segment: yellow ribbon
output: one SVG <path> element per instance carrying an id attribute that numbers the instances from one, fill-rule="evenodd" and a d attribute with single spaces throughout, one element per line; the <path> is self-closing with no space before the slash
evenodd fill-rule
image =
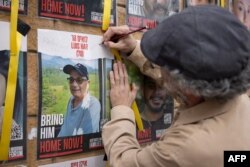
<path id="1" fill-rule="evenodd" d="M 102 30 L 106 31 L 108 28 L 110 23 L 110 19 L 111 7 L 112 3 L 111 1 L 113 0 L 104 0 L 104 4 L 103 17 Z"/>
<path id="2" fill-rule="evenodd" d="M 102 30 L 106 31 L 108 29 L 110 21 L 111 5 L 111 0 L 104 0 L 104 10 L 103 15 Z M 144 128 L 143 127 L 143 125 L 139 111 L 139 110 L 135 101 L 134 101 L 132 105 L 132 109 L 134 112 L 135 118 L 137 125 L 138 128 L 141 132 Z M 116 60 L 121 61 L 122 61 L 122 59 L 118 51 L 114 49 L 111 49 L 112 54 L 114 55 Z"/>
<path id="3" fill-rule="evenodd" d="M 14 105 L 15 101 L 16 85 L 17 79 L 17 75 L 19 56 L 19 52 L 21 44 L 21 40 L 22 36 L 21 34 L 17 32 L 17 24 L 18 8 L 19 0 L 13 0 L 11 4 L 11 12 L 10 33 L 10 60 L 8 72 L 8 77 L 6 94 L 4 112 L 3 117 L 2 132 L 0 142 L 0 160 L 8 160 L 9 147 L 10 145 L 11 133 L 13 114 Z"/>
<path id="4" fill-rule="evenodd" d="M 224 8 L 225 6 L 225 0 L 221 0 L 220 3 L 221 1 L 221 7 Z"/>

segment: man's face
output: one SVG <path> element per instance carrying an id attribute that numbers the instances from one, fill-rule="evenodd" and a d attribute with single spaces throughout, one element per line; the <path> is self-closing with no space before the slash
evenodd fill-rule
<path id="1" fill-rule="evenodd" d="M 250 29 L 250 0 L 235 0 L 233 8 L 233 10 L 235 14 L 242 23 L 249 29 Z"/>
<path id="2" fill-rule="evenodd" d="M 70 89 L 71 93 L 75 98 L 82 99 L 85 97 L 88 92 L 89 86 L 89 80 L 87 80 L 87 78 L 80 75 L 77 71 L 73 70 L 70 73 L 69 81 Z"/>
<path id="3" fill-rule="evenodd" d="M 166 101 L 167 96 L 167 92 L 163 87 L 159 86 L 151 79 L 148 79 L 144 81 L 144 90 L 143 88 L 145 102 L 148 108 L 153 112 L 161 112 L 163 108 Z"/>
<path id="4" fill-rule="evenodd" d="M 158 18 L 168 15 L 168 7 L 167 9 L 168 4 L 168 0 L 146 0 L 144 1 L 145 5 L 144 3 L 145 11 L 146 15 L 150 15 L 156 17 L 154 18 Z"/>

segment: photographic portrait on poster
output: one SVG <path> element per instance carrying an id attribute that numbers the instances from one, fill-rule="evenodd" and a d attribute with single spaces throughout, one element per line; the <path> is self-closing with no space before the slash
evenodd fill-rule
<path id="1" fill-rule="evenodd" d="M 170 16 L 179 12 L 179 0 L 127 0 L 126 17 L 126 22 L 128 26 L 132 29 L 133 29 L 141 27 L 148 26 L 150 29 L 155 27 L 159 23 L 166 18 Z"/>
<path id="2" fill-rule="evenodd" d="M 248 29 L 250 32 L 250 0 L 229 0 L 229 8 L 230 12 L 231 12 L 245 25 Z"/>
<path id="3" fill-rule="evenodd" d="M 19 55 L 17 78 L 15 97 L 14 103 L 13 114 L 11 133 L 10 145 L 9 158 L 8 160 L 20 160 L 26 158 L 26 116 L 27 96 L 26 98 L 27 92 L 26 88 L 27 86 L 27 64 L 26 66 L 27 60 L 27 37 L 23 37 L 22 42 L 21 49 Z M 8 83 L 8 75 L 10 60 L 10 49 L 9 42 L 10 44 L 9 33 L 9 28 L 10 24 L 7 22 L 0 22 L 0 37 L 1 35 L 0 41 L 1 45 L 0 46 L 0 139 L 1 139 L 3 120 L 5 109 L 5 102 L 6 94 Z"/>
<path id="4" fill-rule="evenodd" d="M 38 29 L 38 41 L 40 81 L 40 91 L 38 137 L 38 157 L 39 159 L 59 156 L 89 151 L 103 148 L 101 137 L 101 127 L 106 111 L 106 100 L 103 96 L 103 91 L 107 91 L 104 86 L 107 81 L 105 74 L 110 68 L 113 57 L 109 51 L 100 45 L 102 37 L 100 36 L 79 33 L 50 30 L 46 30 Z"/>
<path id="5" fill-rule="evenodd" d="M 137 67 L 128 60 L 126 60 L 125 63 L 127 70 L 128 70 L 129 80 L 137 85 L 138 89 L 136 100 L 137 105 L 139 110 L 143 125 L 144 130 L 140 132 L 137 127 L 136 132 L 137 139 L 140 144 L 151 142 L 158 140 L 167 128 L 169 128 L 172 123 L 174 108 L 174 101 L 172 97 L 168 95 L 167 90 L 160 85 L 157 84 L 155 80 L 154 80 L 148 76 L 143 75 Z"/>
<path id="6" fill-rule="evenodd" d="M 28 0 L 19 0 L 19 13 L 22 14 L 27 14 L 27 12 Z M 0 10 L 6 11 L 10 11 L 11 5 L 11 0 L 0 0 Z"/>
<path id="7" fill-rule="evenodd" d="M 64 0 L 39 0 L 38 3 L 38 12 L 39 16 L 44 17 L 57 19 L 61 19 L 69 21 L 79 22 L 85 24 L 96 26 L 100 26 L 102 25 L 102 21 L 104 5 L 104 1 L 102 0 L 70 0 L 72 1 Z M 112 0 L 111 15 L 110 21 L 110 25 L 116 25 L 116 0 Z"/>

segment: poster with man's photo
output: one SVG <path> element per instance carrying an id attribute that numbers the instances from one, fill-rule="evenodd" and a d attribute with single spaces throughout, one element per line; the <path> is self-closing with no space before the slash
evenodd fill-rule
<path id="1" fill-rule="evenodd" d="M 108 49 L 101 45 L 102 40 L 101 36 L 80 33 L 59 31 L 44 29 L 38 29 L 39 72 L 40 80 L 40 89 L 38 131 L 38 146 L 37 153 L 38 159 L 48 158 L 91 151 L 103 148 L 101 136 L 101 131 L 103 123 L 107 122 L 108 116 L 105 109 L 110 108 L 108 100 L 108 91 L 105 86 L 108 87 L 107 72 L 111 70 L 112 66 L 113 57 Z"/>
<path id="2" fill-rule="evenodd" d="M 38 3 L 38 15 L 42 17 L 57 19 L 61 19 L 63 20 L 81 23 L 89 25 L 97 26 L 101 26 L 102 25 L 102 21 L 104 5 L 104 0 L 56 0 L 50 1 L 52 0 L 39 0 Z M 111 10 L 110 23 L 112 26 L 116 25 L 116 0 L 112 0 Z"/>
<path id="3" fill-rule="evenodd" d="M 10 11 L 11 7 L 11 0 L 0 0 L 0 10 L 5 11 Z M 27 14 L 27 12 L 28 0 L 19 0 L 19 13 L 22 14 Z"/>
<path id="4" fill-rule="evenodd" d="M 9 153 L 9 160 L 20 160 L 26 158 L 26 120 L 27 92 L 26 88 L 27 84 L 27 64 L 26 66 L 27 60 L 27 37 L 23 37 L 21 43 L 21 48 L 19 56 L 18 68 L 16 88 L 14 105 L 13 114 L 11 134 Z M 8 73 L 10 61 L 10 24 L 7 22 L 0 22 L 0 37 L 1 35 L 0 41 L 1 45 L 0 46 L 0 141 L 1 139 L 3 122 L 3 118 L 5 110 L 5 104 L 6 92 L 8 84 Z"/>
<path id="5" fill-rule="evenodd" d="M 124 61 L 128 72 L 130 82 L 132 82 L 136 84 L 138 88 L 136 99 L 136 103 L 140 113 L 141 118 L 143 125 L 143 131 L 136 130 L 136 134 L 139 144 L 149 143 L 160 139 L 165 130 L 171 126 L 173 118 L 174 106 L 174 101 L 172 97 L 168 94 L 167 90 L 163 86 L 159 84 L 149 76 L 146 76 L 141 73 L 138 67 L 137 67 L 128 60 Z"/>
<path id="6" fill-rule="evenodd" d="M 179 6 L 179 0 L 163 0 L 159 1 L 145 0 L 127 0 L 126 17 L 126 23 L 131 29 L 135 29 L 141 27 L 147 26 L 150 29 L 156 27 L 161 21 L 170 16 L 179 12 L 180 11 Z"/>

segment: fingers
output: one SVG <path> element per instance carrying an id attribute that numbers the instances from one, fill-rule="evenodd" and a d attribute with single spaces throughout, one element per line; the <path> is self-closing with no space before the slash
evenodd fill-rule
<path id="1" fill-rule="evenodd" d="M 125 34 L 129 32 L 129 27 L 126 25 L 122 26 L 116 27 L 109 27 L 107 31 L 104 33 L 103 37 L 103 41 L 106 42 L 110 40 L 112 36 L 117 35 Z"/>
<path id="2" fill-rule="evenodd" d="M 114 76 L 114 72 L 112 71 L 110 71 L 109 76 L 110 76 L 110 80 L 111 88 L 114 88 L 115 84 Z"/>
<path id="3" fill-rule="evenodd" d="M 113 67 L 113 71 L 111 72 L 110 73 L 110 78 L 111 86 L 118 85 L 122 86 L 129 87 L 128 76 L 126 68 L 126 66 L 120 62 L 116 62 L 118 63 L 114 63 Z"/>
<path id="4" fill-rule="evenodd" d="M 110 98 L 112 107 L 119 105 L 125 105 L 131 107 L 132 104 L 135 99 L 137 91 L 138 90 L 134 83 L 130 89 L 130 87 L 128 79 L 128 74 L 126 68 L 124 64 L 120 62 L 116 62 L 118 63 L 114 63 L 113 67 L 113 71 L 110 72 L 110 84 L 111 82 Z"/>
<path id="5" fill-rule="evenodd" d="M 128 76 L 128 75 L 125 64 L 122 64 L 122 67 L 124 75 L 124 85 L 127 87 L 129 87 Z"/>
<path id="6" fill-rule="evenodd" d="M 125 34 L 129 32 L 129 27 L 126 25 L 122 26 L 116 27 L 109 27 L 107 31 L 104 33 L 103 38 L 107 40 L 108 40 L 114 35 L 118 35 Z"/>

